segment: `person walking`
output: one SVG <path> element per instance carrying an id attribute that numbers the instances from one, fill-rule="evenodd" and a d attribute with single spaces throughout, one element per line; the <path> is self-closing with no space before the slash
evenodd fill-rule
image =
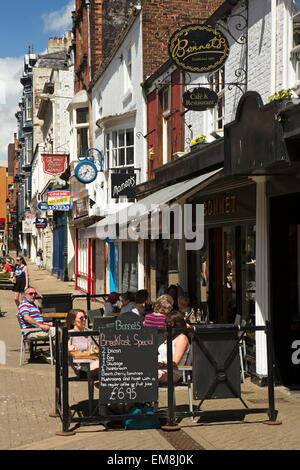
<path id="1" fill-rule="evenodd" d="M 24 299 L 25 293 L 25 291 L 29 286 L 29 275 L 28 268 L 26 264 L 25 260 L 22 256 L 18 256 L 16 259 L 17 264 L 15 270 L 14 274 L 15 278 L 15 283 L 12 290 L 13 290 L 14 294 L 14 300 L 16 304 L 17 308 L 20 304 Z M 21 297 L 21 301 L 20 300 Z"/>
<path id="2" fill-rule="evenodd" d="M 39 250 L 37 252 L 36 260 L 36 264 L 39 270 L 40 269 L 42 268 L 43 255 L 42 257 L 43 253 L 43 251 L 40 247 Z"/>

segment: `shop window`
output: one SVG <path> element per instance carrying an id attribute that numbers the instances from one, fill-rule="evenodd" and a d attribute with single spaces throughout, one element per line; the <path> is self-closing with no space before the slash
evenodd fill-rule
<path id="1" fill-rule="evenodd" d="M 212 123 L 211 130 L 214 131 L 222 130 L 224 125 L 225 98 L 225 68 L 223 67 L 209 76 L 209 80 L 210 84 L 210 89 L 214 91 L 218 96 L 218 101 L 216 106 L 211 110 L 212 116 Z"/>
<path id="2" fill-rule="evenodd" d="M 130 291 L 135 293 L 138 289 L 138 244 L 134 242 L 123 242 L 122 245 L 122 292 Z"/>

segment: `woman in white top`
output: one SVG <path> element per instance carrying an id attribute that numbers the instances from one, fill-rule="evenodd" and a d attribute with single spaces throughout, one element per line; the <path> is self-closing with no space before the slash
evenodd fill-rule
<path id="1" fill-rule="evenodd" d="M 180 372 L 175 368 L 179 366 L 186 365 L 187 358 L 190 350 L 190 345 L 188 337 L 185 333 L 175 333 L 173 337 L 172 343 L 173 361 L 174 368 L 173 373 L 173 378 L 174 382 L 178 381 L 181 377 Z M 159 367 L 161 367 L 158 372 L 158 378 L 160 382 L 167 382 L 168 379 L 167 374 L 167 343 L 166 341 L 160 345 L 158 351 L 158 359 Z M 167 317 L 166 322 L 166 326 L 169 322 L 173 328 L 186 328 L 186 324 L 182 313 L 177 311 L 172 311 Z"/>

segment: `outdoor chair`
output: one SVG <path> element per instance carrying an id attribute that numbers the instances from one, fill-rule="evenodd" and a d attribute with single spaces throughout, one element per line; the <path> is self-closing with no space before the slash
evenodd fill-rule
<path id="1" fill-rule="evenodd" d="M 178 371 L 182 372 L 182 378 L 178 382 L 174 382 L 174 392 L 173 397 L 174 407 L 176 407 L 176 387 L 183 386 L 187 387 L 188 391 L 189 412 L 193 413 L 192 392 L 192 346 L 191 346 L 186 360 L 186 364 L 182 366 L 178 366 Z M 168 383 L 159 383 L 159 388 L 168 388 Z M 194 420 L 193 416 L 190 416 L 191 421 L 195 421 Z"/>
<path id="2" fill-rule="evenodd" d="M 238 333 L 239 341 L 239 353 L 240 361 L 241 377 L 243 384 L 245 381 L 245 374 L 246 354 L 246 350 L 245 337 L 242 331 Z M 239 327 L 243 327 L 246 325 L 246 321 L 243 319 L 241 319 L 241 315 L 236 314 L 235 318 L 234 325 Z"/>
<path id="3" fill-rule="evenodd" d="M 95 316 L 96 317 L 102 317 L 104 312 L 104 310 L 103 308 L 100 308 L 92 310 L 87 310 L 88 321 L 88 325 L 89 327 L 93 325 Z"/>
<path id="4" fill-rule="evenodd" d="M 26 336 L 26 334 L 32 332 L 43 331 L 42 329 L 36 328 L 32 328 L 23 330 L 21 326 L 21 322 L 18 313 L 17 318 L 21 330 L 20 347 L 20 361 L 19 365 L 21 366 L 25 363 L 25 359 L 26 345 L 29 345 L 30 349 L 30 356 L 32 357 L 36 351 L 38 346 L 42 346 L 49 345 L 50 351 L 50 360 L 52 366 L 54 362 L 53 354 L 52 341 L 49 329 L 49 335 L 47 339 L 31 339 Z"/>

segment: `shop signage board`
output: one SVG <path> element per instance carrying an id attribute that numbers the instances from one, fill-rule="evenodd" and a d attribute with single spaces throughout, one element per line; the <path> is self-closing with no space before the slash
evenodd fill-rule
<path id="1" fill-rule="evenodd" d="M 197 73 L 210 73 L 220 68 L 225 62 L 229 54 L 229 45 L 226 37 L 219 31 L 212 27 L 198 24 L 191 24 L 185 26 L 181 29 L 174 32 L 169 41 L 168 48 L 170 58 L 175 65 L 182 70 Z"/>
<path id="2" fill-rule="evenodd" d="M 47 201 L 41 201 L 43 202 L 39 202 L 37 206 L 39 210 L 47 210 L 45 211 L 49 210 Z"/>
<path id="3" fill-rule="evenodd" d="M 199 87 L 185 92 L 182 97 L 182 103 L 184 107 L 190 110 L 197 111 L 203 111 L 212 108 L 214 108 L 218 101 L 218 97 L 216 93 L 208 88 L 203 87 Z"/>
<path id="4" fill-rule="evenodd" d="M 65 211 L 69 211 L 71 208 L 71 194 L 69 190 L 56 190 L 52 191 L 48 191 L 47 196 L 47 198 L 48 210 Z"/>
<path id="5" fill-rule="evenodd" d="M 123 174 L 115 173 L 111 175 L 111 197 L 116 199 L 121 196 L 125 196 L 128 198 L 135 198 L 136 196 L 135 192 L 136 180 L 136 174 Z"/>
<path id="6" fill-rule="evenodd" d="M 46 228 L 48 224 L 48 220 L 45 218 L 36 218 L 35 222 L 36 228 Z"/>
<path id="7" fill-rule="evenodd" d="M 5 227 L 5 220 L 7 219 L 4 218 L 0 218 L 0 230 L 3 230 Z"/>
<path id="8" fill-rule="evenodd" d="M 67 167 L 67 161 L 68 155 L 64 154 L 58 154 L 42 153 L 41 156 L 42 156 L 43 168 L 44 172 L 53 176 L 57 176 L 65 172 Z"/>
<path id="9" fill-rule="evenodd" d="M 132 402 L 143 403 L 149 401 L 157 401 L 158 397 L 157 349 L 158 348 L 157 329 L 152 327 L 144 327 L 139 317 L 134 313 L 130 312 L 118 317 L 113 326 L 100 329 L 99 345 L 100 363 L 100 404 L 115 403 L 127 403 Z"/>
<path id="10" fill-rule="evenodd" d="M 22 232 L 25 233 L 31 233 L 33 232 L 34 224 L 35 219 L 31 218 L 24 218 L 26 219 L 22 221 Z"/>

